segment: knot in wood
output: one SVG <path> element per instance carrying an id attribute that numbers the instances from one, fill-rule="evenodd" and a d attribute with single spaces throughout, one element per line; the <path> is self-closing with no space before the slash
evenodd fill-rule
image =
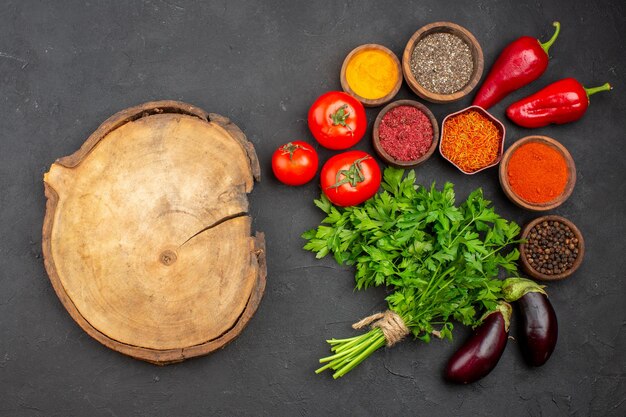
<path id="1" fill-rule="evenodd" d="M 166 250 L 161 253 L 160 258 L 161 264 L 162 262 L 165 266 L 169 266 L 176 262 L 177 258 L 177 256 L 175 252 L 171 250 Z"/>

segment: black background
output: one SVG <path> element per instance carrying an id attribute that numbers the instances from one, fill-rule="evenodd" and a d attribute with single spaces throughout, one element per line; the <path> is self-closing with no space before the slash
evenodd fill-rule
<path id="1" fill-rule="evenodd" d="M 235 415 L 258 416 L 391 415 L 626 416 L 624 249 L 624 223 L 626 106 L 624 76 L 626 61 L 625 7 L 623 1 L 510 1 L 454 2 L 440 1 L 260 2 L 149 0 L 125 2 L 2 2 L 0 9 L 0 416 L 112 416 Z M 529 369 L 523 362 L 516 342 L 511 340 L 498 366 L 488 377 L 470 386 L 449 386 L 441 378 L 442 366 L 469 331 L 457 325 L 455 342 L 405 342 L 391 349 L 381 350 L 343 379 L 333 381 L 330 374 L 314 375 L 318 358 L 327 354 L 326 338 L 354 335 L 350 323 L 384 307 L 384 289 L 353 292 L 353 271 L 301 250 L 301 232 L 317 225 L 322 215 L 311 203 L 320 191 L 316 181 L 298 189 L 282 186 L 273 178 L 269 162 L 274 148 L 290 140 L 313 141 L 305 122 L 309 104 L 324 91 L 339 89 L 339 70 L 344 56 L 357 45 L 372 42 L 386 45 L 400 56 L 407 40 L 421 25 L 445 19 L 468 27 L 483 46 L 487 70 L 505 44 L 524 34 L 548 40 L 555 18 L 562 22 L 562 34 L 552 49 L 549 68 L 541 78 L 491 109 L 503 121 L 505 105 L 567 75 L 593 87 L 610 80 L 615 90 L 594 96 L 586 117 L 577 123 L 528 131 L 506 122 L 508 144 L 532 132 L 554 137 L 568 147 L 577 164 L 578 181 L 571 199 L 553 212 L 568 217 L 581 228 L 589 249 L 582 267 L 572 278 L 547 288 L 560 320 L 559 342 L 551 360 L 541 369 Z M 182 100 L 231 118 L 256 146 L 264 176 L 250 197 L 256 229 L 267 233 L 268 285 L 259 310 L 241 336 L 225 349 L 206 357 L 160 368 L 120 355 L 92 340 L 71 319 L 57 299 L 44 270 L 41 252 L 41 229 L 45 203 L 41 177 L 55 159 L 74 152 L 103 119 L 124 108 L 158 98 Z M 496 168 L 473 176 L 463 176 L 437 154 L 417 170 L 420 183 L 453 181 L 460 199 L 480 185 L 503 216 L 523 224 L 537 215 L 512 206 L 499 187 Z M 450 105 L 428 105 L 439 120 L 470 103 L 472 95 Z M 371 151 L 369 132 L 357 148 Z M 397 98 L 415 98 L 405 85 Z M 318 147 L 322 161 L 334 153 Z M 378 109 L 367 110 L 370 126 Z"/>

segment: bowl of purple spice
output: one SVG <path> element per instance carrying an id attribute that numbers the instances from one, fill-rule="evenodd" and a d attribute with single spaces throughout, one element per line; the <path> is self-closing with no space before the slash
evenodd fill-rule
<path id="1" fill-rule="evenodd" d="M 372 139 L 374 148 L 379 157 L 392 166 L 405 169 L 414 167 L 426 161 L 434 152 L 437 147 L 439 135 L 439 128 L 436 118 L 428 108 L 419 102 L 411 100 L 398 100 L 389 104 L 380 111 L 374 123 Z"/>

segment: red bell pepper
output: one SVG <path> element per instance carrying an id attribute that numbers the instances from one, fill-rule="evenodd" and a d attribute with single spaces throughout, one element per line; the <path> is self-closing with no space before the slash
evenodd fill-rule
<path id="1" fill-rule="evenodd" d="M 554 21 L 555 31 L 552 37 L 546 43 L 540 43 L 537 39 L 527 36 L 521 37 L 511 43 L 501 52 L 475 97 L 472 104 L 488 109 L 500 101 L 510 93 L 526 85 L 540 77 L 547 68 L 549 59 L 548 54 L 549 49 L 558 37 L 560 30 L 560 23 Z"/>
<path id="2" fill-rule="evenodd" d="M 550 124 L 562 124 L 578 120 L 583 116 L 589 106 L 589 96 L 598 92 L 610 90 L 612 86 L 608 83 L 594 88 L 584 88 L 579 82 L 572 78 L 565 78 L 549 85 L 535 93 L 508 106 L 506 113 L 510 120 L 520 126 L 528 128 L 534 128 L 546 126 Z"/>

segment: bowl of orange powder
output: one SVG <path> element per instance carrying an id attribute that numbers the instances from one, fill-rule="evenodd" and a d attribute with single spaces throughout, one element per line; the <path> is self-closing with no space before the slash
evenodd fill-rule
<path id="1" fill-rule="evenodd" d="M 546 211 L 557 207 L 567 200 L 572 193 L 576 180 L 576 170 L 572 156 L 564 146 L 553 138 L 542 136 L 527 136 L 517 141 L 507 150 L 502 159 L 499 172 L 499 180 L 504 192 L 512 202 L 523 208 L 535 211 Z"/>
<path id="2" fill-rule="evenodd" d="M 477 106 L 472 106 L 446 116 L 442 123 L 442 131 L 439 146 L 440 154 L 465 174 L 472 175 L 498 164 L 502 157 L 505 135 L 505 127 L 501 122 L 481 107 Z"/>
<path id="3" fill-rule="evenodd" d="M 403 78 L 400 62 L 395 54 L 384 46 L 376 44 L 364 44 L 352 50 L 346 57 L 343 63 L 340 74 L 340 82 L 344 91 L 361 101 L 364 106 L 371 107 L 380 106 L 390 101 L 397 93 L 401 86 Z"/>

